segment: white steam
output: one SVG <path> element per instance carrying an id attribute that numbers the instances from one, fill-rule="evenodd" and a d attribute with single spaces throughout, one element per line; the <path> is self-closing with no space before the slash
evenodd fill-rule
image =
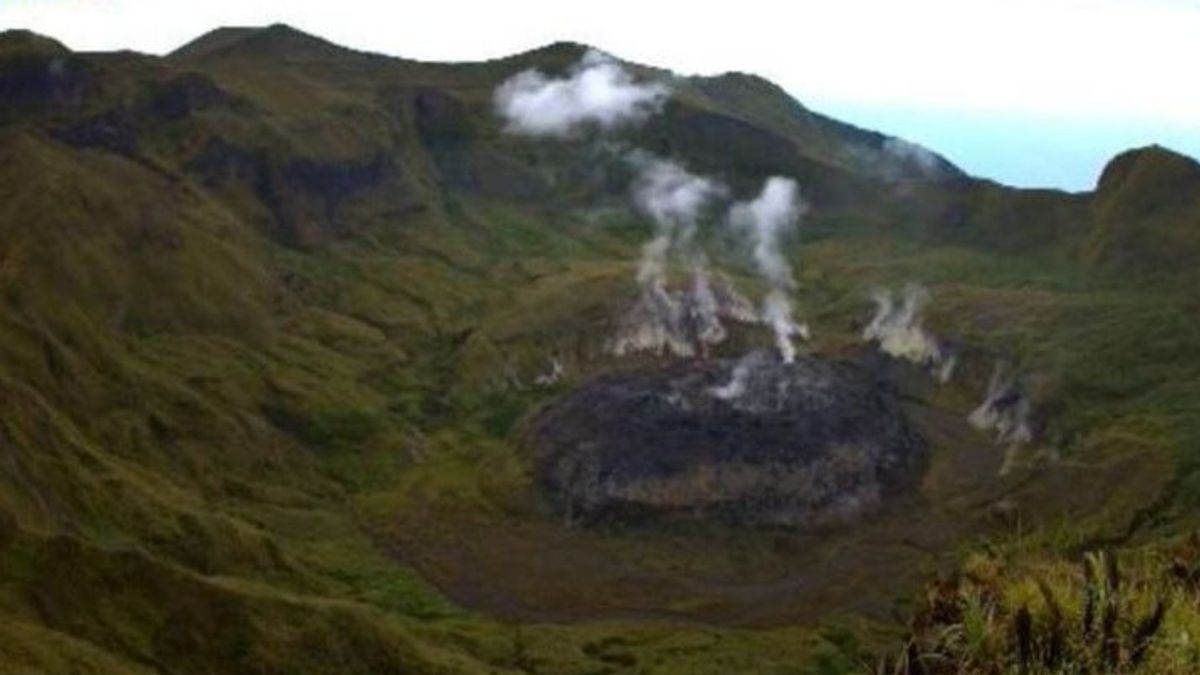
<path id="1" fill-rule="evenodd" d="M 711 288 L 718 307 L 718 314 L 722 318 L 741 323 L 752 324 L 760 321 L 760 317 L 756 308 L 752 302 L 736 290 L 728 277 L 719 271 L 711 281 Z"/>
<path id="2" fill-rule="evenodd" d="M 658 82 L 640 83 L 612 57 L 591 49 L 563 78 L 552 78 L 537 70 L 526 70 L 507 79 L 495 91 L 494 102 L 497 113 L 505 122 L 505 131 L 529 136 L 567 137 L 589 126 L 609 130 L 625 124 L 639 123 L 658 110 L 669 95 L 668 87 Z"/>
<path id="3" fill-rule="evenodd" d="M 724 341 L 727 335 L 726 331 L 719 318 L 720 307 L 712 286 L 705 259 L 702 255 L 697 255 L 692 270 L 692 285 L 690 291 L 690 303 L 688 304 L 690 329 L 699 345 L 714 345 Z"/>
<path id="4" fill-rule="evenodd" d="M 1030 420 L 1033 405 L 1021 390 L 1014 377 L 1003 364 L 997 363 L 992 374 L 985 399 L 968 417 L 968 421 L 979 430 L 996 432 L 996 444 L 1018 445 L 1030 442 L 1033 438 L 1033 432 Z"/>
<path id="5" fill-rule="evenodd" d="M 710 393 L 716 398 L 728 401 L 740 398 L 746 391 L 752 368 L 754 364 L 747 356 L 740 359 L 731 372 L 730 380 L 725 384 L 711 389 Z"/>
<path id="6" fill-rule="evenodd" d="M 777 348 L 784 363 L 790 363 L 794 361 L 796 354 L 796 350 L 792 337 L 798 337 L 807 340 L 810 336 L 807 324 L 798 324 L 793 317 L 791 300 L 788 292 L 780 289 L 770 289 L 763 300 L 762 319 L 772 330 L 774 334 Z"/>
<path id="7" fill-rule="evenodd" d="M 655 235 L 642 247 L 637 276 L 640 291 L 638 301 L 627 315 L 611 349 L 618 354 L 639 351 L 669 352 L 682 356 L 690 356 L 724 340 L 726 332 L 720 321 L 723 300 L 734 304 L 739 297 L 726 283 L 717 292 L 710 277 L 707 259 L 697 241 L 697 224 L 704 211 L 726 193 L 725 186 L 714 180 L 693 174 L 675 162 L 636 152 L 630 154 L 629 160 L 639 172 L 632 191 L 635 204 L 654 223 Z M 668 266 L 672 256 L 690 264 L 692 280 L 688 291 L 672 292 L 668 290 Z"/>
<path id="8" fill-rule="evenodd" d="M 780 251 L 780 239 L 796 225 L 805 208 L 799 198 L 797 184 L 791 178 L 771 177 L 766 181 L 760 194 L 753 201 L 736 203 L 730 210 L 730 219 L 735 224 L 748 229 L 752 237 L 754 258 L 761 274 L 773 287 L 791 289 L 795 284 L 790 266 Z"/>
<path id="9" fill-rule="evenodd" d="M 644 286 L 651 284 L 665 285 L 667 257 L 673 250 L 692 259 L 693 265 L 702 272 L 707 267 L 696 244 L 696 225 L 703 210 L 717 198 L 725 194 L 725 187 L 714 180 L 690 173 L 678 163 L 636 152 L 630 159 L 639 172 L 633 191 L 635 203 L 640 210 L 650 217 L 655 227 L 655 237 L 643 247 L 637 280 Z"/>
<path id="10" fill-rule="evenodd" d="M 748 236 L 752 244 L 753 254 L 758 272 L 770 287 L 763 301 L 762 318 L 773 330 L 780 355 L 785 362 L 794 361 L 796 351 L 792 340 L 794 336 L 809 338 L 808 327 L 793 320 L 791 296 L 796 286 L 791 266 L 781 252 L 782 240 L 796 225 L 806 209 L 794 180 L 777 176 L 767 179 L 760 194 L 753 200 L 734 204 L 729 211 L 729 220 L 734 227 Z"/>
<path id="11" fill-rule="evenodd" d="M 794 321 L 791 296 L 796 286 L 790 266 L 780 251 L 781 239 L 796 225 L 805 209 L 794 180 L 780 177 L 768 178 L 758 198 L 732 206 L 728 219 L 751 242 L 757 269 L 769 287 L 758 311 L 725 280 L 715 284 L 697 236 L 697 223 L 710 206 L 727 195 L 727 189 L 717 180 L 689 173 L 681 164 L 636 150 L 622 153 L 636 171 L 632 194 L 636 207 L 654 223 L 654 236 L 643 245 L 637 271 L 639 298 L 625 317 L 609 349 L 618 354 L 639 351 L 669 352 L 681 356 L 702 355 L 728 336 L 721 319 L 762 322 L 771 326 L 780 355 L 788 363 L 795 358 L 794 336 L 808 337 L 808 327 Z M 526 70 L 507 79 L 494 92 L 495 109 L 508 133 L 539 137 L 570 137 L 589 128 L 605 133 L 623 125 L 640 123 L 660 109 L 670 92 L 662 82 L 640 82 L 614 58 L 592 49 L 562 77 L 551 77 L 537 70 Z M 668 275 L 673 261 L 690 267 L 691 281 L 688 289 L 670 290 Z"/>
<path id="12" fill-rule="evenodd" d="M 875 315 L 862 333 L 862 340 L 876 343 L 880 350 L 898 359 L 907 360 L 929 370 L 940 383 L 947 383 L 951 377 L 957 362 L 957 355 L 953 353 L 937 338 L 925 330 L 922 323 L 922 312 L 929 300 L 929 293 L 920 286 L 908 284 L 897 301 L 897 295 L 886 289 L 875 290 L 872 297 L 876 305 Z"/>
<path id="13" fill-rule="evenodd" d="M 565 369 L 560 359 L 556 357 L 551 357 L 550 362 L 550 369 L 536 376 L 534 382 L 537 386 L 544 387 L 552 386 L 560 382 L 565 376 Z"/>
<path id="14" fill-rule="evenodd" d="M 924 176 L 935 177 L 941 174 L 943 169 L 940 158 L 933 152 L 917 144 L 898 138 L 888 138 L 882 145 L 883 152 L 898 160 L 902 163 L 917 168 Z"/>
<path id="15" fill-rule="evenodd" d="M 622 318 L 617 333 L 608 344 L 608 350 L 619 356 L 637 352 L 647 352 L 688 357 L 706 354 L 709 348 L 725 340 L 728 335 L 722 320 L 750 322 L 758 320 L 749 301 L 730 287 L 726 287 L 719 277 L 715 280 L 693 269 L 692 284 L 687 289 L 669 290 L 663 285 L 643 286 L 639 291 L 638 299 Z M 750 319 L 746 318 L 745 307 L 750 307 Z"/>
<path id="16" fill-rule="evenodd" d="M 878 144 L 872 143 L 851 143 L 844 146 L 841 151 L 846 159 L 890 184 L 902 194 L 907 194 L 910 188 L 907 184 L 914 181 L 939 180 L 951 176 L 954 168 L 938 155 L 922 146 L 899 138 L 891 137 Z"/>

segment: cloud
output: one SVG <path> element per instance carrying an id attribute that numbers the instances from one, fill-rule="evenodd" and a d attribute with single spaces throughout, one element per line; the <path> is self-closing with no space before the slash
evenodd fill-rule
<path id="1" fill-rule="evenodd" d="M 608 131 L 623 125 L 639 123 L 660 109 L 669 94 L 668 87 L 658 82 L 638 83 L 620 63 L 602 52 L 590 49 L 564 78 L 552 78 L 537 70 L 526 70 L 511 77 L 499 86 L 493 96 L 497 114 L 505 121 L 505 130 L 510 133 L 539 137 L 568 137 L 590 126 Z"/>

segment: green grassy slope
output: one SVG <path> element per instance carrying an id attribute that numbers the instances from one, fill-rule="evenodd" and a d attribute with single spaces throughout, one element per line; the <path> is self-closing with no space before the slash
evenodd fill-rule
<path id="1" fill-rule="evenodd" d="M 1139 281 L 1196 284 L 1197 231 L 1200 226 L 1200 168 L 1194 160 L 1159 147 L 1151 147 L 1124 153 L 1113 160 L 1102 174 L 1092 204 L 1094 225 L 1084 249 L 1084 257 L 1091 265 L 1103 267 L 1118 274 L 1130 274 Z"/>
<path id="2" fill-rule="evenodd" d="M 502 136 L 490 111 L 494 84 L 524 67 L 564 68 L 583 48 L 565 43 L 487 64 L 427 64 L 356 53 L 277 26 L 217 31 L 163 59 L 130 54 L 78 55 L 30 34 L 0 34 L 0 552 L 0 660 L 17 672 L 547 672 L 835 672 L 863 665 L 856 644 L 888 630 L 844 618 L 834 625 L 752 629 L 605 617 L 598 623 L 506 622 L 458 607 L 415 570 L 443 563 L 427 557 L 474 526 L 520 541 L 520 527 L 545 527 L 512 436 L 524 414 L 571 383 L 615 364 L 600 347 L 633 288 L 631 262 L 649 227 L 627 211 L 624 187 L 591 183 L 587 169 L 598 161 L 581 142 L 535 144 Z M 1016 191 L 950 173 L 940 180 L 880 175 L 866 153 L 882 139 L 811 113 L 759 79 L 727 76 L 687 81 L 662 117 L 623 140 L 671 152 L 749 192 L 767 171 L 800 177 L 815 211 L 791 253 L 802 278 L 801 302 L 825 349 L 845 349 L 865 311 L 870 286 L 920 280 L 935 292 L 930 325 L 980 354 L 945 404 L 967 410 L 995 355 L 1007 355 L 1043 376 L 1036 394 L 1047 415 L 1046 442 L 1030 457 L 1057 456 L 1059 465 L 1022 494 L 1034 513 L 1071 514 L 1078 527 L 1038 530 L 1045 551 L 1142 532 L 1147 513 L 1180 526 L 1197 488 L 1191 454 L 1200 438 L 1200 343 L 1193 286 L 1194 163 L 1157 152 L 1116 161 L 1094 196 Z M 1106 501 L 1072 506 L 1048 498 L 1069 480 L 1105 491 Z M 549 388 L 531 384 L 554 356 L 567 365 L 567 381 Z M 677 552 L 651 547 L 654 566 L 683 564 Z M 1127 275 L 1128 264 L 1156 274 Z"/>

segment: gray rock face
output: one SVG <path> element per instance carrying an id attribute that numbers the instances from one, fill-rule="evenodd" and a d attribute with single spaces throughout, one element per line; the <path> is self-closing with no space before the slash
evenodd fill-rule
<path id="1" fill-rule="evenodd" d="M 547 407 L 529 425 L 526 437 L 534 452 L 536 478 L 550 501 L 568 520 L 588 523 L 664 517 L 709 519 L 732 523 L 802 528 L 846 523 L 877 509 L 886 493 L 915 471 L 924 456 L 925 443 L 911 428 L 881 367 L 803 356 L 790 365 L 763 351 L 737 360 L 681 363 L 656 372 L 607 375 L 596 379 Z"/>

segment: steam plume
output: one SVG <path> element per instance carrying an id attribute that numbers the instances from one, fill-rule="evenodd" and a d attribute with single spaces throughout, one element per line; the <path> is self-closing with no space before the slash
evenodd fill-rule
<path id="1" fill-rule="evenodd" d="M 678 163 L 634 151 L 628 157 L 639 173 L 633 189 L 634 204 L 654 222 L 655 236 L 643 246 L 637 276 L 640 292 L 639 301 L 628 315 L 612 349 L 619 354 L 641 350 L 670 351 L 678 355 L 691 355 L 723 340 L 726 334 L 719 318 L 721 303 L 710 279 L 707 259 L 696 241 L 697 222 L 706 208 L 727 191 L 718 181 L 690 173 Z M 691 266 L 692 280 L 690 290 L 685 293 L 671 293 L 668 289 L 667 268 L 669 259 L 673 254 L 685 260 Z M 730 289 L 722 289 L 725 296 L 732 294 Z"/>
<path id="2" fill-rule="evenodd" d="M 658 110 L 669 94 L 667 87 L 659 82 L 637 83 L 629 72 L 610 56 L 596 50 L 589 50 L 564 78 L 552 78 L 535 69 L 520 72 L 502 83 L 494 93 L 494 102 L 497 113 L 505 122 L 505 131 L 530 136 L 553 137 L 569 137 L 587 126 L 608 130 L 627 124 L 640 122 Z"/>
<path id="3" fill-rule="evenodd" d="M 766 181 L 760 194 L 752 201 L 735 203 L 730 209 L 729 218 L 734 227 L 747 233 L 752 243 L 754 259 L 759 273 L 770 286 L 763 302 L 762 317 L 772 328 L 780 355 L 785 362 L 792 362 L 796 356 L 792 336 L 808 337 L 808 327 L 795 322 L 792 315 L 791 294 L 796 286 L 790 265 L 781 253 L 780 246 L 782 237 L 795 227 L 806 208 L 798 193 L 796 181 L 781 177 L 771 177 Z"/>
<path id="4" fill-rule="evenodd" d="M 940 156 L 920 145 L 898 138 L 893 137 L 884 139 L 881 143 L 850 143 L 843 147 L 842 152 L 847 159 L 891 185 L 901 194 L 911 194 L 911 186 L 906 184 L 914 181 L 939 180 L 950 177 L 953 173 L 953 167 Z"/>
<path id="5" fill-rule="evenodd" d="M 552 386 L 562 380 L 565 376 L 565 370 L 562 361 L 557 357 L 551 357 L 550 362 L 550 370 L 537 375 L 534 380 L 535 384 L 542 387 Z"/>
<path id="6" fill-rule="evenodd" d="M 638 276 L 640 284 L 665 284 L 666 261 L 668 253 L 674 248 L 692 259 L 693 265 L 703 271 L 707 266 L 695 243 L 697 221 L 703 209 L 714 200 L 725 193 L 725 188 L 718 182 L 691 173 L 675 162 L 653 157 L 643 153 L 633 153 L 630 160 L 640 171 L 634 189 L 634 200 L 639 209 L 651 218 L 655 226 L 655 237 L 643 247 Z"/>
<path id="7" fill-rule="evenodd" d="M 683 356 L 704 352 L 727 337 L 720 318 L 764 321 L 772 327 L 782 359 L 791 362 L 795 354 L 792 336 L 807 336 L 807 328 L 793 320 L 790 294 L 795 285 L 790 267 L 779 251 L 780 236 L 796 224 L 804 208 L 793 180 L 775 177 L 767 181 L 759 198 L 733 207 L 730 220 L 743 224 L 753 243 L 757 267 L 770 286 L 759 314 L 727 283 L 714 287 L 707 259 L 696 240 L 697 221 L 707 206 L 728 192 L 718 181 L 690 173 L 678 163 L 635 150 L 624 154 L 637 173 L 633 191 L 634 204 L 655 223 L 655 236 L 643 245 L 638 268 L 639 299 L 626 317 L 610 348 L 618 354 L 643 350 L 668 351 Z M 640 83 L 614 59 L 593 49 L 561 78 L 552 78 L 536 70 L 521 71 L 500 85 L 494 95 L 495 111 L 503 119 L 506 132 L 539 137 L 568 137 L 590 127 L 606 132 L 621 125 L 639 123 L 659 109 L 670 92 L 662 83 Z M 688 291 L 668 291 L 668 262 L 673 256 L 690 266 L 692 279 Z"/>
<path id="8" fill-rule="evenodd" d="M 732 370 L 730 379 L 726 384 L 713 388 L 709 391 L 714 397 L 724 400 L 730 401 L 740 398 L 746 391 L 753 366 L 755 365 L 752 358 L 757 356 L 757 352 L 752 352 L 739 360 Z"/>
<path id="9" fill-rule="evenodd" d="M 923 146 L 898 138 L 889 138 L 881 145 L 884 152 L 902 162 L 916 168 L 927 177 L 935 177 L 942 173 L 942 163 L 938 156 Z"/>
<path id="10" fill-rule="evenodd" d="M 1011 373 L 1002 363 L 997 363 L 990 379 L 987 393 L 983 403 L 970 414 L 968 420 L 976 429 L 996 431 L 996 444 L 1018 445 L 1030 442 L 1034 436 L 1030 420 L 1033 405 L 1024 394 Z"/>
<path id="11" fill-rule="evenodd" d="M 957 362 L 957 356 L 940 340 L 926 331 L 922 324 L 922 312 L 929 299 L 928 291 L 918 285 L 910 284 L 905 287 L 898 304 L 893 293 L 886 289 L 875 290 L 873 297 L 876 307 L 875 315 L 862 333 L 862 340 L 877 343 L 880 350 L 898 359 L 907 360 L 930 370 L 938 381 L 944 383 L 950 380 Z"/>

